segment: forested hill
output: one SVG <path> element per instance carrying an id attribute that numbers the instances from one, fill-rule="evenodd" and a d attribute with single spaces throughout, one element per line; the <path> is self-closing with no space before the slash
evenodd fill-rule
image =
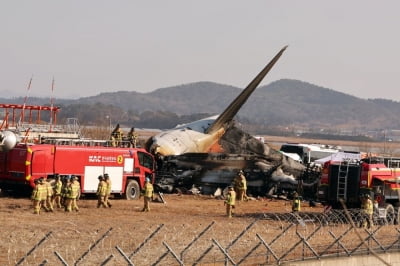
<path id="1" fill-rule="evenodd" d="M 398 118 L 400 111 L 400 103 L 385 99 L 363 99 L 308 83 L 296 80 L 282 79 L 256 89 L 239 113 L 239 119 L 253 124 L 272 126 L 301 126 L 313 128 L 351 128 L 365 129 L 400 128 L 400 122 Z M 161 88 L 149 93 L 140 93 L 132 91 L 124 91 L 104 93 L 95 96 L 82 98 L 75 100 L 66 100 L 58 99 L 55 103 L 63 108 L 59 117 L 78 117 L 81 123 L 104 121 L 104 117 L 111 115 L 113 121 L 118 121 L 129 124 L 134 123 L 138 126 L 147 126 L 161 128 L 166 127 L 192 119 L 219 113 L 243 90 L 236 87 L 208 82 L 198 82 L 173 87 Z M 38 98 L 29 98 L 27 104 L 48 104 L 50 99 Z M 0 99 L 4 103 L 14 102 L 23 103 L 22 97 L 13 99 Z"/>

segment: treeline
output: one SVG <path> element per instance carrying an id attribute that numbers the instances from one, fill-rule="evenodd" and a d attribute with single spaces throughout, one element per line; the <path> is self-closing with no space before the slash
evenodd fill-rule
<path id="1" fill-rule="evenodd" d="M 140 112 L 133 110 L 124 110 L 111 104 L 109 105 L 98 102 L 94 104 L 80 104 L 62 105 L 60 106 L 61 110 L 57 117 L 59 123 L 64 123 L 69 118 L 77 118 L 80 124 L 83 125 L 94 126 L 94 125 L 107 127 L 111 124 L 115 126 L 118 123 L 124 127 L 151 128 L 164 129 L 174 128 L 178 124 L 182 124 L 198 120 L 212 115 L 207 113 L 200 114 L 184 115 L 180 116 L 172 112 L 164 111 L 148 111 Z M 42 119 L 46 119 L 45 115 Z"/>

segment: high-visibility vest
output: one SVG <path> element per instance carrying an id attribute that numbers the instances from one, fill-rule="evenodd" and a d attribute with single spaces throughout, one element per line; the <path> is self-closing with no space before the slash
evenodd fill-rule
<path id="1" fill-rule="evenodd" d="M 110 179 L 106 180 L 106 194 L 109 195 L 111 194 L 111 190 L 112 184 Z"/>
<path id="2" fill-rule="evenodd" d="M 247 188 L 247 183 L 246 178 L 242 175 L 240 182 L 240 185 L 241 189 L 246 190 Z"/>
<path id="3" fill-rule="evenodd" d="M 144 186 L 144 196 L 147 197 L 152 197 L 153 195 L 153 190 L 154 192 L 153 186 L 150 182 L 146 182 L 146 184 Z"/>
<path id="4" fill-rule="evenodd" d="M 301 207 L 301 202 L 299 198 L 296 198 L 293 200 L 292 211 L 300 211 Z"/>
<path id="5" fill-rule="evenodd" d="M 31 199 L 34 200 L 40 200 L 39 188 L 39 184 L 36 184 L 32 192 Z"/>
<path id="6" fill-rule="evenodd" d="M 56 195 L 60 195 L 61 193 L 62 186 L 62 182 L 59 180 L 57 181 L 56 181 L 54 186 L 53 188 L 54 192 Z"/>
<path id="7" fill-rule="evenodd" d="M 53 195 L 53 189 L 51 185 L 48 181 L 45 181 L 44 185 L 46 188 L 47 192 L 47 196 L 50 197 Z"/>
<path id="8" fill-rule="evenodd" d="M 372 200 L 368 199 L 367 198 L 364 202 L 363 200 L 362 207 L 363 211 L 367 214 L 372 215 L 373 213 L 373 204 Z"/>
<path id="9" fill-rule="evenodd" d="M 234 206 L 232 205 L 235 205 L 236 194 L 235 191 L 229 191 L 227 195 L 226 204 Z"/>
<path id="10" fill-rule="evenodd" d="M 38 187 L 38 191 L 40 199 L 41 200 L 47 200 L 47 196 L 48 192 L 47 188 L 45 184 L 39 184 Z"/>
<path id="11" fill-rule="evenodd" d="M 100 196 L 105 196 L 106 194 L 107 189 L 106 184 L 104 181 L 100 181 L 98 185 L 97 192 L 96 194 Z"/>
<path id="12" fill-rule="evenodd" d="M 78 181 L 73 181 L 68 188 L 68 190 L 67 197 L 71 199 L 75 199 L 77 198 L 79 194 L 80 186 Z"/>

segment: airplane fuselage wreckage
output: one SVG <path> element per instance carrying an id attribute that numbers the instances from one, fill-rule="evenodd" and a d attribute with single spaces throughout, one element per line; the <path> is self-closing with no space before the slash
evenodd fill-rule
<path id="1" fill-rule="evenodd" d="M 306 167 L 266 145 L 235 126 L 233 119 L 243 105 L 279 59 L 288 46 L 284 46 L 275 56 L 221 114 L 179 126 L 162 132 L 148 139 L 146 143 L 146 149 L 155 155 L 158 160 L 157 180 L 156 184 L 158 188 L 170 192 L 178 188 L 184 188 L 189 189 L 193 186 L 201 189 L 203 193 L 212 193 L 217 187 L 224 188 L 231 183 L 238 170 L 243 169 L 246 175 L 249 193 L 260 195 L 275 192 L 274 189 L 296 189 L 299 184 L 303 185 L 310 181 L 308 185 L 313 187 L 315 178 L 305 177 Z"/>

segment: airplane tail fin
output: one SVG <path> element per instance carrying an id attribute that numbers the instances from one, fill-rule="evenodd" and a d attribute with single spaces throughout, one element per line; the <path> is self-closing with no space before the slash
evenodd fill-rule
<path id="1" fill-rule="evenodd" d="M 239 95 L 223 112 L 206 131 L 206 133 L 211 134 L 220 128 L 226 125 L 226 123 L 230 122 L 240 109 L 242 105 L 246 102 L 249 97 L 257 87 L 274 65 L 279 59 L 285 50 L 289 46 L 284 46 L 275 56 L 264 68 L 249 84 Z"/>

